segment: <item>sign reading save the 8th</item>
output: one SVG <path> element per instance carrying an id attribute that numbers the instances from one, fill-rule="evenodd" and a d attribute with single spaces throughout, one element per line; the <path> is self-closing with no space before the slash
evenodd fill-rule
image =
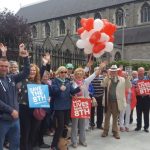
<path id="1" fill-rule="evenodd" d="M 49 101 L 50 97 L 49 99 L 49 94 L 48 85 L 36 84 L 27 84 L 28 95 L 29 103 L 29 107 L 32 108 L 49 108 L 50 106 Z"/>

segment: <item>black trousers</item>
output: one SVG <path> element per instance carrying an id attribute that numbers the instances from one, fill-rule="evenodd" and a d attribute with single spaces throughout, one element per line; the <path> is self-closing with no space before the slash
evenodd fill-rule
<path id="1" fill-rule="evenodd" d="M 64 137 L 64 139 L 67 135 L 67 131 L 68 131 L 66 127 L 65 129 L 66 124 L 68 127 L 70 115 L 70 110 L 55 110 L 54 115 L 54 116 L 56 120 L 56 127 L 54 136 L 52 142 L 51 147 L 57 147 L 57 145 L 59 141 L 60 137 Z"/>
<path id="2" fill-rule="evenodd" d="M 40 126 L 41 121 L 36 120 L 33 115 L 33 109 L 31 109 L 27 106 L 25 105 L 21 105 L 20 103 L 19 109 L 20 125 L 21 136 L 20 141 L 20 150 L 33 150 L 33 147 L 40 145 L 38 143 L 39 140 L 38 137 Z"/>
<path id="3" fill-rule="evenodd" d="M 137 104 L 136 108 L 137 116 L 137 128 L 139 128 L 139 130 L 142 126 L 142 111 L 144 115 L 144 129 L 148 129 L 149 127 L 149 117 L 150 103 L 150 96 L 137 96 Z"/>
<path id="4" fill-rule="evenodd" d="M 44 144 L 44 137 L 43 139 L 44 135 L 49 128 L 49 126 L 50 114 L 47 113 L 45 117 L 41 122 L 39 133 L 39 146 L 43 144 Z"/>
<path id="5" fill-rule="evenodd" d="M 104 109 L 102 105 L 102 100 L 103 96 L 99 96 L 101 97 L 95 97 L 96 100 L 98 105 L 97 108 L 97 123 L 96 121 L 97 125 L 97 128 L 100 128 L 102 126 L 103 120 L 103 111 Z M 95 117 L 94 113 L 95 115 L 95 107 L 92 107 L 91 110 L 91 126 L 95 126 L 95 120 L 94 115 Z"/>

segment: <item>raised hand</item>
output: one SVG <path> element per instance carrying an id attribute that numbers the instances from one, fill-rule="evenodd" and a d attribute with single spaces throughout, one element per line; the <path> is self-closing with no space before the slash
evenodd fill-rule
<path id="1" fill-rule="evenodd" d="M 0 48 L 2 52 L 2 56 L 6 56 L 7 48 L 7 46 L 4 46 L 3 43 L 0 43 Z"/>
<path id="2" fill-rule="evenodd" d="M 25 45 L 23 43 L 19 45 L 19 56 L 24 57 L 22 58 L 29 56 L 29 54 L 27 50 L 25 49 Z"/>
<path id="3" fill-rule="evenodd" d="M 66 86 L 62 85 L 60 88 L 61 91 L 65 91 L 66 90 Z"/>
<path id="4" fill-rule="evenodd" d="M 49 53 L 45 53 L 45 54 L 42 58 L 43 64 L 45 65 L 49 63 L 50 63 L 51 60 L 50 55 Z"/>
<path id="5" fill-rule="evenodd" d="M 105 62 L 101 62 L 99 65 L 100 69 L 104 69 L 106 67 L 107 63 L 107 61 L 103 61 Z"/>
<path id="6" fill-rule="evenodd" d="M 93 64 L 93 60 L 89 60 L 88 64 L 87 62 L 87 67 L 89 67 L 90 68 Z"/>

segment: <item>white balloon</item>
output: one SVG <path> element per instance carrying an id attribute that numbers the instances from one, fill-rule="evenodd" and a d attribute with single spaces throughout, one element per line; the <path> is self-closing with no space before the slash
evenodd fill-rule
<path id="1" fill-rule="evenodd" d="M 110 38 L 107 34 L 103 33 L 101 33 L 101 37 L 99 41 L 102 42 L 108 42 Z"/>
<path id="2" fill-rule="evenodd" d="M 89 35 L 88 38 L 90 38 L 92 34 L 96 32 L 96 31 L 97 30 L 93 29 L 89 31 Z"/>
<path id="3" fill-rule="evenodd" d="M 103 49 L 101 52 L 97 53 L 93 53 L 93 56 L 97 58 L 103 55 L 105 51 Z"/>
<path id="4" fill-rule="evenodd" d="M 84 49 L 84 53 L 87 54 L 91 54 L 92 52 L 92 50 L 90 49 Z"/>
<path id="5" fill-rule="evenodd" d="M 85 40 L 83 40 L 79 39 L 76 43 L 76 46 L 80 49 L 81 49 L 85 48 L 86 42 L 85 44 Z"/>
<path id="6" fill-rule="evenodd" d="M 91 37 L 91 35 L 95 32 L 97 31 L 94 29 L 93 29 L 91 30 L 88 32 L 89 31 L 85 31 L 81 34 L 80 38 L 81 36 L 81 40 L 82 38 L 83 40 Z"/>
<path id="7" fill-rule="evenodd" d="M 109 52 L 111 52 L 113 49 L 113 43 L 111 42 L 106 42 L 105 45 L 104 51 Z"/>
<path id="8" fill-rule="evenodd" d="M 83 40 L 89 37 L 89 32 L 88 31 L 84 31 L 81 35 L 82 36 L 80 36 L 82 40 L 83 38 Z"/>
<path id="9" fill-rule="evenodd" d="M 104 26 L 104 25 L 103 21 L 99 19 L 95 19 L 94 22 L 94 29 L 98 31 L 100 31 Z"/>
<path id="10" fill-rule="evenodd" d="M 87 49 L 92 52 L 93 47 L 94 45 L 89 42 L 89 38 L 88 38 L 86 39 L 85 40 L 85 49 Z"/>

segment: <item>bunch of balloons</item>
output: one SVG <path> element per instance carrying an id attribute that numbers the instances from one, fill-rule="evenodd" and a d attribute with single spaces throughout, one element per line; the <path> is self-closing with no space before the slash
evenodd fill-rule
<path id="1" fill-rule="evenodd" d="M 113 50 L 114 34 L 116 30 L 116 25 L 111 23 L 106 19 L 96 19 L 92 18 L 86 19 L 87 18 L 82 18 L 80 22 L 81 23 L 81 27 L 77 30 L 77 32 L 80 36 L 81 39 L 78 40 L 76 44 L 78 48 L 83 49 L 85 54 L 93 54 L 95 58 L 96 57 L 99 57 L 105 53 L 103 52 L 110 52 Z"/>

